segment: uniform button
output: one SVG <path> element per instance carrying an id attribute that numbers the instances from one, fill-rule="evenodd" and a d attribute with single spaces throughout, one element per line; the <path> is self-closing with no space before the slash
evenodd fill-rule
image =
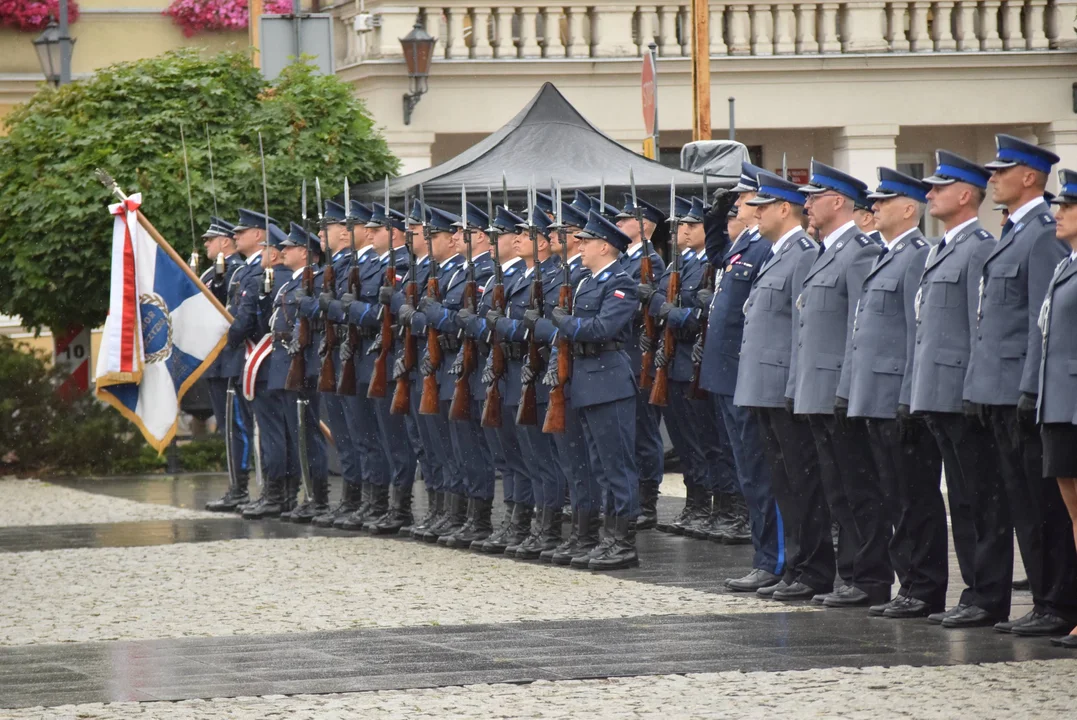
<path id="1" fill-rule="evenodd" d="M 919 339 L 917 339 L 916 342 L 918 345 L 921 344 L 922 341 Z"/>

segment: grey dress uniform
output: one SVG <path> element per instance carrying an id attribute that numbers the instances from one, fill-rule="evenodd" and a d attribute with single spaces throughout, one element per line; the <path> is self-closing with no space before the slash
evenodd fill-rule
<path id="1" fill-rule="evenodd" d="M 1056 484 L 1042 482 L 1042 445 L 1038 429 L 1029 422 L 1021 422 L 1016 405 L 1022 394 L 1037 394 L 1043 339 L 1036 321 L 1056 266 L 1069 253 L 1056 237 L 1054 219 L 1042 198 L 1024 211 L 1011 214 L 1001 238 L 985 262 L 979 296 L 980 304 L 971 359 L 964 387 L 965 400 L 990 407 L 990 425 L 995 437 L 1006 496 L 1008 512 L 996 514 L 985 532 L 1010 542 L 1014 529 L 1034 600 L 1034 610 L 1077 621 L 1077 559 L 1072 551 L 1059 554 L 1063 547 L 1072 548 L 1072 527 Z"/>

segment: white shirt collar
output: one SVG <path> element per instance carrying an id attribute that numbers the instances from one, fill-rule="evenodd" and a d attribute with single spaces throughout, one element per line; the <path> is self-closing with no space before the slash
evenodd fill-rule
<path id="1" fill-rule="evenodd" d="M 597 277 L 607 270 L 617 262 L 617 260 L 614 260 L 593 274 L 596 278 Z"/>
<path id="2" fill-rule="evenodd" d="M 794 226 L 781 237 L 772 247 L 772 251 L 774 255 L 777 255 L 789 240 L 793 236 L 802 229 L 798 226 Z"/>
<path id="3" fill-rule="evenodd" d="M 1071 260 L 1077 259 L 1077 250 L 1074 250 L 1071 254 L 1070 256 Z"/>
<path id="4" fill-rule="evenodd" d="M 390 253 L 389 249 L 386 252 L 382 253 L 379 257 L 379 259 L 384 261 L 385 260 L 389 257 Z"/>
<path id="5" fill-rule="evenodd" d="M 626 255 L 630 257 L 633 256 L 642 245 L 642 242 L 638 242 L 630 245 L 626 251 Z"/>
<path id="6" fill-rule="evenodd" d="M 292 275 L 292 279 L 298 279 L 303 273 L 305 268 L 301 268 L 294 271 L 293 271 Z"/>
<path id="7" fill-rule="evenodd" d="M 571 256 L 568 260 L 568 264 L 570 265 L 575 262 L 579 257 L 580 259 L 581 253 L 577 253 Z"/>
<path id="8" fill-rule="evenodd" d="M 416 264 L 420 263 L 426 260 L 428 256 L 428 254 L 424 254 L 421 256 L 417 256 L 415 260 Z"/>
<path id="9" fill-rule="evenodd" d="M 472 262 L 476 261 L 483 257 L 484 256 L 489 254 L 491 252 L 488 250 L 486 250 L 472 257 Z"/>
<path id="10" fill-rule="evenodd" d="M 522 260 L 518 257 L 514 257 L 508 260 L 507 260 L 501 264 L 503 272 Z"/>
<path id="11" fill-rule="evenodd" d="M 690 247 L 686 246 L 681 252 L 682 256 L 686 256 L 693 251 Z"/>
<path id="12" fill-rule="evenodd" d="M 450 262 L 459 257 L 461 257 L 460 253 L 455 253 L 455 254 L 444 260 L 441 264 L 442 266 L 446 265 Z"/>
<path id="13" fill-rule="evenodd" d="M 1019 208 L 1010 214 L 1009 218 L 1015 225 L 1022 220 L 1024 216 L 1028 214 L 1032 209 L 1035 206 L 1042 202 L 1042 197 L 1036 197 Z"/>
<path id="14" fill-rule="evenodd" d="M 364 245 L 363 247 L 357 249 L 357 257 L 360 258 L 369 252 L 372 252 L 372 246 L 368 245 Z"/>
<path id="15" fill-rule="evenodd" d="M 245 261 L 247 265 L 252 265 L 256 262 L 260 262 L 260 258 L 262 254 L 261 250 L 260 250 L 249 257 Z"/>
<path id="16" fill-rule="evenodd" d="M 534 264 L 533 266 L 529 267 L 527 267 L 524 273 L 524 278 L 530 277 L 532 273 L 535 268 Z"/>
<path id="17" fill-rule="evenodd" d="M 825 237 L 823 243 L 826 249 L 829 249 L 839 237 L 851 228 L 856 228 L 855 221 L 849 219 L 849 221 L 829 234 Z"/>
<path id="18" fill-rule="evenodd" d="M 918 228 L 914 227 L 902 233 L 892 240 L 887 241 L 886 245 L 887 251 L 893 250 L 897 243 L 914 232 Z"/>
<path id="19" fill-rule="evenodd" d="M 947 243 L 951 242 L 955 236 L 961 232 L 968 226 L 977 221 L 978 217 L 974 217 L 949 230 L 945 231 L 944 238 Z"/>

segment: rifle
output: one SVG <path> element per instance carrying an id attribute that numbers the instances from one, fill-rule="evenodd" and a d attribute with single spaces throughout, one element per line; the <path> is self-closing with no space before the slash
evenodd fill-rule
<path id="1" fill-rule="evenodd" d="M 478 348 L 475 340 L 461 330 L 462 342 L 462 362 L 461 371 L 455 383 L 454 392 L 449 412 L 450 419 L 465 421 L 471 420 L 471 399 L 470 376 L 477 367 Z M 467 257 L 467 278 L 462 298 L 462 307 L 474 312 L 476 308 L 477 290 L 472 252 L 471 230 L 467 217 L 466 186 L 461 186 L 461 219 Z"/>
<path id="2" fill-rule="evenodd" d="M 311 328 L 309 318 L 300 315 L 298 319 L 298 328 L 296 338 L 296 352 L 292 355 L 285 382 L 285 390 L 298 392 L 302 390 L 306 372 L 305 351 L 311 342 Z M 308 226 L 307 199 L 307 187 L 305 179 L 302 185 L 301 197 L 302 209 L 302 224 L 307 237 L 307 249 L 306 264 L 301 279 L 301 284 L 308 297 L 313 295 L 313 279 L 312 256 Z"/>
<path id="3" fill-rule="evenodd" d="M 565 388 L 571 377 L 571 350 L 569 340 L 565 333 L 558 333 L 557 384 L 550 390 L 548 409 L 542 430 L 546 433 L 564 433 L 566 429 L 566 417 L 567 407 Z M 555 192 L 555 222 L 562 254 L 562 265 L 563 279 L 559 290 L 558 305 L 566 313 L 572 314 L 572 291 L 567 244 L 567 235 L 562 216 L 561 188 L 558 183 Z"/>
<path id="4" fill-rule="evenodd" d="M 530 291 L 529 308 L 542 313 L 544 303 L 541 273 L 538 255 L 538 239 L 537 228 L 534 223 L 534 213 L 536 205 L 535 189 L 533 182 L 529 189 L 527 225 L 533 253 L 532 260 L 532 279 Z M 535 382 L 535 378 L 524 386 L 516 418 L 516 425 L 537 425 L 537 394 Z M 527 357 L 525 361 L 537 377 L 541 372 L 541 360 L 538 343 L 533 332 L 529 332 Z"/>
<path id="5" fill-rule="evenodd" d="M 491 356 L 491 367 L 493 378 L 487 388 L 481 421 L 482 427 L 498 428 L 502 427 L 502 397 L 499 383 L 506 371 L 506 359 L 495 329 L 491 327 L 489 331 L 488 340 Z M 491 190 L 487 187 L 487 211 L 491 226 L 486 230 L 491 239 L 494 259 L 494 285 L 492 290 L 491 309 L 504 313 L 506 304 L 503 269 L 501 265 L 498 245 L 500 232 L 494 224 L 494 213 Z M 503 186 L 503 195 L 507 202 L 507 188 Z"/>
<path id="6" fill-rule="evenodd" d="M 702 362 L 693 364 L 693 373 L 689 391 L 689 397 L 696 399 L 706 399 L 707 393 L 700 389 L 699 385 L 701 374 L 701 368 Z M 705 289 L 713 291 L 715 289 L 716 271 L 715 267 L 708 262 L 704 264 L 703 276 L 700 285 L 700 289 Z M 706 342 L 707 323 L 701 321 L 698 337 L 696 341 L 702 346 Z"/>
<path id="7" fill-rule="evenodd" d="M 439 332 L 432 322 L 427 325 L 427 353 L 432 370 L 430 374 L 423 377 L 423 387 L 420 401 L 419 414 L 436 415 L 439 409 L 439 389 L 436 373 L 442 362 Z M 422 231 L 428 250 L 430 260 L 427 287 L 427 296 L 434 300 L 440 300 L 440 291 L 438 285 L 438 264 L 433 253 L 431 233 L 428 222 L 423 185 L 419 185 L 420 211 L 422 221 Z"/>
<path id="8" fill-rule="evenodd" d="M 399 331 L 401 340 L 404 343 L 402 357 L 404 368 L 403 374 L 397 378 L 390 409 L 391 414 L 407 414 L 410 409 L 411 386 L 410 373 L 417 365 L 417 340 L 408 327 L 400 326 Z M 414 247 L 414 234 L 411 224 L 406 221 L 405 230 L 405 243 L 409 256 L 408 280 L 404 289 L 405 303 L 414 306 L 418 304 L 418 287 L 415 279 L 417 271 Z M 408 192 L 405 188 L 404 201 L 406 215 L 410 213 Z"/>
<path id="9" fill-rule="evenodd" d="M 336 388 L 336 378 L 334 356 L 334 350 L 338 343 L 335 324 L 329 320 L 327 312 L 323 316 L 324 345 L 324 353 L 318 379 L 317 389 L 321 392 L 334 392 Z M 336 277 L 328 241 L 328 224 L 324 214 L 324 208 L 320 185 L 320 179 L 316 177 L 315 184 L 319 223 L 321 235 L 325 239 L 326 247 L 325 255 L 328 259 L 324 264 L 323 279 L 322 284 L 323 292 L 327 292 L 335 298 Z"/>
<path id="10" fill-rule="evenodd" d="M 341 372 L 337 387 L 337 394 L 344 396 L 354 396 L 356 392 L 355 363 L 354 356 L 360 340 L 358 328 L 354 324 L 347 322 L 347 336 L 341 347 Z M 350 202 L 350 187 L 349 180 L 345 176 L 344 185 L 344 203 L 346 210 L 346 225 L 349 233 L 352 255 L 352 262 L 349 273 L 347 292 L 354 297 L 358 295 L 360 287 L 360 280 L 358 262 L 358 256 L 355 243 L 355 219 L 352 213 Z"/>
<path id="11" fill-rule="evenodd" d="M 388 359 L 391 353 L 393 336 L 392 317 L 390 307 L 387 303 L 382 310 L 381 319 L 380 350 L 376 359 L 368 389 L 367 398 L 383 398 L 387 396 L 388 373 Z M 396 266 L 395 249 L 392 242 L 393 230 L 390 219 L 389 192 L 389 180 L 386 175 L 384 182 L 384 227 L 388 236 L 389 250 L 389 262 L 386 270 L 385 283 L 388 287 L 395 288 L 396 284 Z"/>
<path id="12" fill-rule="evenodd" d="M 640 265 L 640 283 L 650 285 L 654 283 L 654 276 L 651 255 L 651 247 L 643 226 L 642 209 L 638 201 L 633 171 L 630 167 L 630 176 L 631 196 L 634 212 L 639 228 L 642 246 L 642 253 Z M 652 381 L 649 371 L 654 359 L 654 349 L 642 355 L 640 375 L 640 388 L 645 389 L 651 387 Z M 643 307 L 643 333 L 651 340 L 652 348 L 658 335 L 654 318 L 646 307 Z"/>
<path id="13" fill-rule="evenodd" d="M 668 373 L 674 357 L 676 347 L 673 332 L 667 320 L 662 342 L 666 361 L 656 372 L 649 400 L 651 404 L 665 407 L 668 402 Z M 670 213 L 672 252 L 671 267 L 666 297 L 666 301 L 679 306 L 680 294 L 680 256 L 677 237 L 678 227 L 675 204 L 675 183 L 671 180 L 670 193 Z M 651 317 L 649 311 L 646 316 Z"/>

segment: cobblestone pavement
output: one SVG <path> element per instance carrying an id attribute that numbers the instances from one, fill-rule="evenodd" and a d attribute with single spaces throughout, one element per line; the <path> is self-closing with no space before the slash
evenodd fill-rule
<path id="1" fill-rule="evenodd" d="M 249 540 L 127 548 L 101 548 L 0 554 L 0 597 L 10 598 L 0 619 L 0 645 L 294 632 L 362 627 L 400 627 L 433 624 L 460 624 L 672 614 L 724 614 L 774 611 L 774 603 L 751 596 L 710 594 L 689 589 L 630 582 L 603 575 L 418 544 L 365 537 L 316 537 L 292 540 Z"/>
<path id="2" fill-rule="evenodd" d="M 586 718 L 590 719 L 659 718 L 728 718 L 770 720 L 783 714 L 798 718 L 846 718 L 850 720 L 875 720 L 879 718 L 951 719 L 959 716 L 979 720 L 1072 717 L 1074 661 L 1062 660 L 941 667 L 839 668 L 791 672 L 765 672 L 668 675 L 576 681 L 539 681 L 525 685 L 477 685 L 420 690 L 318 695 L 250 697 L 158 703 L 92 704 L 0 711 L 0 717 L 16 720 L 91 720 L 145 718 L 164 720 L 238 720 L 286 717 L 293 720 L 457 718 Z"/>
<path id="3" fill-rule="evenodd" d="M 215 517 L 213 513 L 158 504 L 150 504 L 79 491 L 36 480 L 6 478 L 0 480 L 0 527 L 62 525 L 93 523 L 111 523 L 131 521 L 186 519 Z"/>

